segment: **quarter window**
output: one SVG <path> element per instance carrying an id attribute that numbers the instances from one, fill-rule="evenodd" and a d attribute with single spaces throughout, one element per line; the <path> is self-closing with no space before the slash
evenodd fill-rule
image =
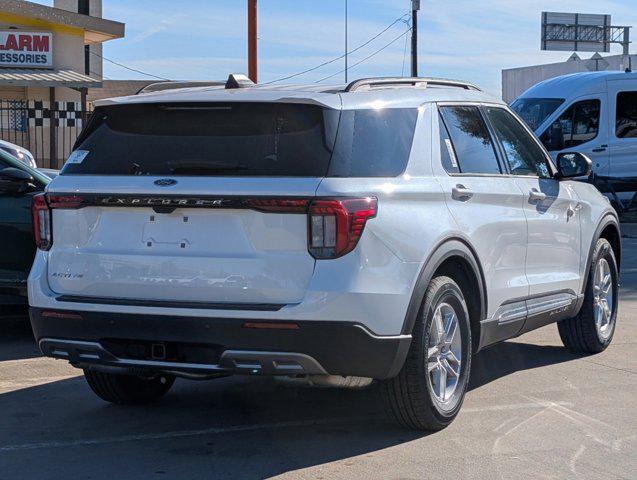
<path id="1" fill-rule="evenodd" d="M 616 111 L 616 138 L 637 138 L 637 92 L 621 92 L 617 94 Z"/>
<path id="2" fill-rule="evenodd" d="M 442 164 L 446 171 L 450 173 L 459 173 L 460 171 L 453 145 L 450 138 L 449 133 L 441 116 L 440 115 L 439 122 L 440 144 L 440 151 Z"/>
<path id="3" fill-rule="evenodd" d="M 540 139 L 549 151 L 556 151 L 577 146 L 592 140 L 597 136 L 599 128 L 600 114 L 600 108 L 601 102 L 597 99 L 591 99 L 578 102 L 570 106 L 542 135 Z"/>
<path id="4" fill-rule="evenodd" d="M 344 177 L 394 177 L 403 173 L 406 168 L 411 150 L 418 113 L 416 108 L 401 108 L 393 109 L 382 109 L 344 110 L 341 114 L 336 143 L 327 176 Z"/>
<path id="5" fill-rule="evenodd" d="M 501 108 L 487 107 L 486 109 L 487 115 L 500 142 L 504 150 L 505 154 L 511 173 L 515 175 L 529 175 L 533 176 L 537 175 L 544 178 L 550 177 L 546 157 L 543 150 L 517 120 L 507 111 Z"/>
<path id="6" fill-rule="evenodd" d="M 495 174 L 500 174 L 501 172 L 490 135 L 478 107 L 470 106 L 445 106 L 440 109 L 447 131 L 452 143 L 459 172 L 464 173 Z M 446 147 L 446 143 L 443 139 L 442 149 Z M 451 161 L 451 155 L 449 162 L 453 165 Z"/>

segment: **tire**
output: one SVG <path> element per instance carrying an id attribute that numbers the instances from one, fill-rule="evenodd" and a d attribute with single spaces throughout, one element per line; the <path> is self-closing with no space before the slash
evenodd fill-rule
<path id="1" fill-rule="evenodd" d="M 584 300 L 581 309 L 576 316 L 558 323 L 558 330 L 563 344 L 570 350 L 577 353 L 597 353 L 606 349 L 611 342 L 613 337 L 616 323 L 618 300 L 618 269 L 614 253 L 610 244 L 606 239 L 600 238 L 596 242 L 588 275 Z M 610 277 L 610 288 L 611 298 L 606 297 L 606 304 L 610 310 L 603 315 L 609 320 L 596 321 L 600 314 L 596 318 L 596 311 L 604 310 L 604 307 L 599 307 L 600 302 L 596 298 L 596 277 L 599 273 L 602 265 L 607 266 Z M 603 291 L 600 295 L 600 299 L 604 297 Z"/>
<path id="2" fill-rule="evenodd" d="M 431 431 L 441 430 L 452 422 L 460 410 L 468 384 L 471 362 L 471 332 L 469 315 L 463 294 L 457 283 L 451 277 L 439 276 L 432 280 L 426 292 L 413 332 L 413 339 L 405 362 L 399 374 L 395 378 L 384 381 L 381 387 L 388 412 L 401 425 L 411 429 Z M 434 344 L 440 344 L 442 337 L 438 337 L 436 325 L 441 325 L 433 319 L 439 311 L 442 315 L 441 322 L 447 326 L 450 312 L 450 306 L 457 321 L 452 343 L 442 350 Z M 451 392 L 442 394 L 441 368 L 444 358 L 457 375 Z M 460 359 L 460 367 L 450 360 L 449 349 Z M 429 373 L 430 365 L 434 369 Z"/>
<path id="3" fill-rule="evenodd" d="M 161 375 L 150 379 L 146 379 L 135 375 L 127 375 L 107 373 L 93 370 L 85 369 L 84 372 L 85 379 L 95 394 L 105 401 L 116 404 L 123 405 L 140 405 L 150 403 L 160 398 L 166 394 L 173 384 L 175 379 L 171 376 Z"/>

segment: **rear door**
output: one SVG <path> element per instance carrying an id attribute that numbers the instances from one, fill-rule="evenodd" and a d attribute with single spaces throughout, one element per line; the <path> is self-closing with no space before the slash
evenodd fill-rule
<path id="1" fill-rule="evenodd" d="M 53 212 L 53 244 L 49 254 L 48 279 L 52 291 L 65 296 L 96 297 L 114 302 L 146 300 L 150 301 L 224 303 L 224 307 L 256 305 L 266 308 L 301 302 L 314 269 L 314 259 L 307 251 L 307 207 L 329 165 L 338 113 L 310 105 L 236 103 L 232 104 L 157 104 L 99 107 L 67 164 L 48 190 Z"/>
<path id="2" fill-rule="evenodd" d="M 610 176 L 620 178 L 637 177 L 637 80 L 612 80 L 607 82 L 609 103 L 611 113 L 608 120 L 609 140 L 611 159 Z"/>
<path id="3" fill-rule="evenodd" d="M 439 104 L 439 126 L 441 155 L 443 166 L 449 175 L 439 175 L 448 207 L 460 231 L 475 249 L 484 270 L 486 289 L 489 294 L 488 317 L 493 318 L 504 303 L 527 296 L 529 288 L 525 273 L 525 264 L 527 229 L 522 193 L 514 179 L 505 175 L 498 158 L 494 142 L 478 105 Z M 521 310 L 516 318 L 510 317 L 509 329 L 503 328 L 500 332 L 504 337 L 514 335 L 523 323 L 525 311 Z"/>
<path id="4" fill-rule="evenodd" d="M 580 225 L 579 212 L 580 208 L 577 196 L 567 182 L 561 182 L 553 178 L 553 172 L 545 152 L 522 123 L 507 110 L 500 107 L 485 107 L 485 112 L 502 148 L 508 169 L 524 194 L 524 209 L 528 222 L 528 245 L 526 253 L 526 273 L 529 283 L 529 293 L 532 298 L 552 294 L 564 294 L 563 301 L 571 301 L 579 291 L 580 279 Z"/>

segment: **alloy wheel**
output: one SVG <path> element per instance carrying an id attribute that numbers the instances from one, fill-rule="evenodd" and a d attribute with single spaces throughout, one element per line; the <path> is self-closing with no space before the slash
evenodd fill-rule
<path id="1" fill-rule="evenodd" d="M 444 404 L 451 399 L 457 387 L 460 376 L 462 361 L 462 336 L 459 326 L 456 312 L 452 306 L 447 303 L 440 303 L 436 308 L 430 327 L 427 358 L 427 371 L 433 394 L 437 401 Z"/>
<path id="2" fill-rule="evenodd" d="M 600 258 L 596 266 L 594 278 L 593 292 L 594 298 L 594 318 L 597 331 L 601 338 L 606 339 L 612 334 L 614 319 L 613 313 L 615 292 L 614 291 L 613 278 L 608 261 L 604 258 Z"/>

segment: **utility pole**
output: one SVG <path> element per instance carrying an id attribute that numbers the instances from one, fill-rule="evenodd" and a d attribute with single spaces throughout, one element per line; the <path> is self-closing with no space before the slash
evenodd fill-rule
<path id="1" fill-rule="evenodd" d="M 344 58 L 345 66 L 345 83 L 348 83 L 348 0 L 345 0 L 345 54 Z"/>
<path id="2" fill-rule="evenodd" d="M 412 0 L 412 24 L 411 47 L 411 77 L 418 77 L 417 50 L 417 28 L 418 24 L 417 19 L 417 13 L 420 8 L 420 0 Z"/>
<path id="3" fill-rule="evenodd" d="M 248 77 L 256 84 L 258 80 L 257 55 L 257 0 L 248 0 Z"/>

